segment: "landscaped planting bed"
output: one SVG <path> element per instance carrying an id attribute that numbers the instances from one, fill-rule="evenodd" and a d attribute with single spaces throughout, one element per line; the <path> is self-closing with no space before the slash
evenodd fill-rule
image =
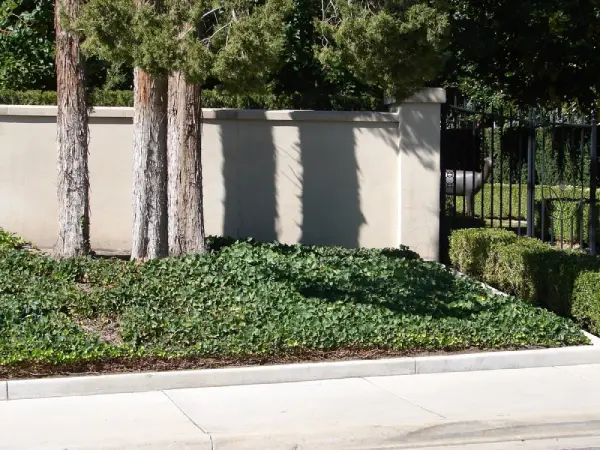
<path id="1" fill-rule="evenodd" d="M 57 261 L 21 248 L 22 242 L 0 233 L 0 378 L 24 377 L 85 372 L 202 367 L 356 357 L 361 358 L 390 355 L 564 346 L 589 343 L 573 322 L 513 298 L 494 295 L 474 281 L 456 276 L 439 264 L 424 261 L 408 249 L 368 250 L 235 242 L 225 239 L 210 239 L 210 253 L 139 263 L 110 259 L 92 258 Z"/>

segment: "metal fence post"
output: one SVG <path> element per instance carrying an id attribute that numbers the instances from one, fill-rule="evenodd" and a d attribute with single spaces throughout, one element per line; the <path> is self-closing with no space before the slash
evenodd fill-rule
<path id="1" fill-rule="evenodd" d="M 528 123 L 529 127 L 528 148 L 528 159 L 527 182 L 527 237 L 534 237 L 534 222 L 535 200 L 535 156 L 536 138 L 535 134 L 536 132 L 533 120 L 533 112 L 530 108 L 529 113 L 529 119 Z"/>
<path id="2" fill-rule="evenodd" d="M 596 199 L 597 177 L 597 109 L 595 103 L 592 110 L 591 131 L 590 167 L 590 224 L 589 235 L 590 253 L 595 256 L 597 252 L 596 243 L 597 220 Z"/>

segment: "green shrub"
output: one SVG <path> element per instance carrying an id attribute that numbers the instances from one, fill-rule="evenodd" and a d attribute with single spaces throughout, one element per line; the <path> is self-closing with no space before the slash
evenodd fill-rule
<path id="1" fill-rule="evenodd" d="M 572 310 L 573 317 L 580 323 L 584 325 L 590 332 L 597 335 L 600 334 L 600 273 L 596 271 L 582 272 L 576 280 L 574 288 Z"/>
<path id="2" fill-rule="evenodd" d="M 508 244 L 517 240 L 517 236 L 513 233 L 509 231 L 501 229 L 485 229 L 469 229 L 457 230 L 452 233 L 450 239 L 450 258 L 455 268 L 464 273 L 480 279 L 483 275 L 484 270 L 492 246 L 497 243 L 504 243 Z"/>
<path id="3" fill-rule="evenodd" d="M 526 238 L 498 239 L 498 230 L 461 230 L 454 233 L 452 237 L 456 250 L 451 253 L 453 265 L 464 268 L 465 272 L 509 294 L 535 305 L 543 307 L 564 316 L 573 316 L 583 325 L 590 323 L 591 318 L 584 320 L 586 311 L 583 307 L 574 308 L 574 285 L 582 272 L 600 270 L 600 258 L 575 250 L 560 250 L 536 239 Z M 473 260 L 477 263 L 469 265 Z"/>
<path id="4" fill-rule="evenodd" d="M 56 105 L 56 92 L 51 91 L 47 92 L 43 91 L 20 91 L 0 90 L 0 104 L 11 105 Z"/>
<path id="5" fill-rule="evenodd" d="M 21 238 L 12 233 L 5 232 L 0 227 L 0 249 L 2 248 L 15 249 L 19 249 L 25 246 L 26 242 Z"/>
<path id="6" fill-rule="evenodd" d="M 452 350 L 471 348 L 503 348 L 517 346 L 556 346 L 585 343 L 586 339 L 571 322 L 512 298 L 495 295 L 471 280 L 455 276 L 443 266 L 422 260 L 407 248 L 377 250 L 260 243 L 252 240 L 237 242 L 224 238 L 212 238 L 207 241 L 211 251 L 205 254 L 155 260 L 140 264 L 117 260 L 83 258 L 55 261 L 45 256 L 8 248 L 0 249 L 0 366 L 41 361 L 57 364 L 126 356 L 176 357 L 181 356 L 274 356 L 316 350 L 357 349 L 388 349 L 397 351 Z"/>
<path id="7" fill-rule="evenodd" d="M 133 106 L 133 91 L 118 91 L 96 90 L 90 93 L 89 103 L 94 106 L 130 107 Z"/>
<path id="8" fill-rule="evenodd" d="M 525 238 L 517 238 L 514 242 L 506 244 L 501 242 L 490 245 L 490 248 L 483 272 L 482 280 L 496 287 L 502 291 L 536 305 L 536 286 L 532 279 L 534 276 L 528 266 L 528 255 L 535 254 L 548 250 L 548 246 L 541 242 L 535 239 Z"/>
<path id="9" fill-rule="evenodd" d="M 266 109 L 274 110 L 283 109 L 293 109 L 298 102 L 297 98 L 289 95 L 257 94 L 242 95 L 205 89 L 202 93 L 202 105 L 206 108 Z M 56 91 L 20 91 L 0 90 L 0 104 L 15 105 L 56 105 Z M 380 110 L 381 106 L 372 96 L 364 94 L 351 96 L 347 95 L 341 95 L 331 98 L 331 109 L 338 110 Z M 90 95 L 90 105 L 97 106 L 129 107 L 133 106 L 133 91 L 94 90 Z"/>

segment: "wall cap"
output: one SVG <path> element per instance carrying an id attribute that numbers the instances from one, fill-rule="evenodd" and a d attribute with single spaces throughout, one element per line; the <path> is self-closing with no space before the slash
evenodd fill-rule
<path id="1" fill-rule="evenodd" d="M 261 110 L 217 108 L 212 109 L 203 109 L 203 118 L 209 121 L 213 120 L 286 121 L 359 122 L 388 123 L 398 123 L 398 112 L 336 111 L 290 110 Z M 4 116 L 57 117 L 57 107 L 49 105 L 0 105 L 0 117 Z M 423 103 L 444 103 L 446 99 L 446 93 L 444 89 L 438 88 L 424 89 L 403 102 L 408 104 Z M 92 111 L 90 118 L 133 118 L 133 107 L 95 107 Z M 394 104 L 393 99 L 387 98 L 385 104 Z"/>
<path id="2" fill-rule="evenodd" d="M 383 112 L 355 112 L 333 111 L 287 110 L 254 110 L 232 109 L 203 109 L 203 120 L 237 120 L 260 121 L 284 121 L 361 122 L 388 123 L 398 123 L 398 117 L 397 113 Z M 5 116 L 17 117 L 21 116 L 40 117 L 57 117 L 57 106 L 0 105 L 0 117 Z M 94 107 L 89 118 L 133 118 L 133 108 L 130 107 Z"/>

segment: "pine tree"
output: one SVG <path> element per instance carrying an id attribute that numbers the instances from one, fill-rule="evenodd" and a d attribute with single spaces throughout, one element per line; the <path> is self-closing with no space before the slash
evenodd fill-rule
<path id="1" fill-rule="evenodd" d="M 115 64 L 129 64 L 136 67 L 134 138 L 134 188 L 133 259 L 145 259 L 165 256 L 168 240 L 173 254 L 204 251 L 200 138 L 200 86 L 209 78 L 217 79 L 231 91 L 241 92 L 264 87 L 273 70 L 280 62 L 285 39 L 284 20 L 289 8 L 288 0 L 266 0 L 262 2 L 227 0 L 218 3 L 186 0 L 170 0 L 132 3 L 128 0 L 89 0 L 77 25 L 86 37 L 85 51 Z M 171 79 L 170 100 L 167 107 L 167 79 Z M 168 171 L 166 152 L 168 140 Z"/>
<path id="2" fill-rule="evenodd" d="M 57 145 L 58 175 L 57 186 L 59 218 L 59 229 L 55 252 L 56 256 L 63 258 L 89 254 L 90 248 L 89 176 L 88 167 L 88 117 L 84 73 L 84 62 L 81 50 L 81 37 L 69 29 L 68 21 L 78 18 L 81 6 L 81 0 L 56 0 L 55 9 L 57 96 Z"/>

